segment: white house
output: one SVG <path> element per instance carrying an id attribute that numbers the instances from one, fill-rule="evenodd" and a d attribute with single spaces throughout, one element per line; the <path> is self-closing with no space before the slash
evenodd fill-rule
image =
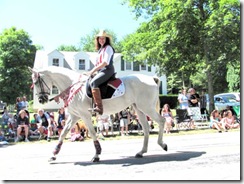
<path id="1" fill-rule="evenodd" d="M 54 50 L 50 52 L 39 50 L 36 53 L 34 64 L 34 68 L 39 69 L 53 65 L 56 66 L 68 68 L 76 71 L 80 73 L 89 70 L 94 67 L 93 62 L 95 59 L 97 53 L 93 52 L 82 52 L 84 51 L 76 52 L 70 52 Z M 145 65 L 140 65 L 135 62 L 128 62 L 124 61 L 122 55 L 119 53 L 115 53 L 114 58 L 114 65 L 116 72 L 116 77 L 120 77 L 128 75 L 134 73 L 140 73 L 152 76 L 156 76 L 156 66 L 148 66 L 145 62 Z M 33 103 L 33 107 L 36 111 L 36 109 L 41 108 L 51 110 L 55 110 L 63 106 L 63 103 L 58 104 L 53 101 L 43 105 L 38 102 L 38 98 L 35 89 L 33 91 L 34 102 Z M 162 76 L 158 76 L 160 79 L 160 94 L 167 94 L 167 85 L 166 76 L 164 75 Z M 59 92 L 56 86 L 50 86 L 51 92 L 50 98 L 56 96 Z"/>

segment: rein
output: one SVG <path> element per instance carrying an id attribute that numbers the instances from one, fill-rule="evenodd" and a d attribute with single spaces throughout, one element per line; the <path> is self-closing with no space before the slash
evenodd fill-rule
<path id="1" fill-rule="evenodd" d="M 49 101 L 55 100 L 56 104 L 57 103 L 61 102 L 59 100 L 60 97 L 64 102 L 64 106 L 67 107 L 73 98 L 80 90 L 83 85 L 84 84 L 80 84 L 80 83 L 84 82 L 80 80 L 82 75 L 81 74 L 79 80 L 75 83 L 71 85 L 59 94 L 56 96 L 50 99 Z M 75 88 L 78 84 L 79 86 L 76 88 Z"/>
<path id="2" fill-rule="evenodd" d="M 38 75 L 38 78 L 37 83 L 39 84 L 41 92 L 40 93 L 40 94 L 45 95 L 46 94 L 50 95 L 50 89 L 43 79 L 39 76 L 41 75 Z M 45 92 L 45 88 L 44 88 L 45 86 L 48 90 L 48 92 Z"/>

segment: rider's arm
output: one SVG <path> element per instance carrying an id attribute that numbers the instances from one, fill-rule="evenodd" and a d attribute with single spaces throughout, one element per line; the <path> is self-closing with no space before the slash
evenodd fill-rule
<path id="1" fill-rule="evenodd" d="M 97 71 L 101 69 L 110 64 L 110 61 L 112 56 L 114 52 L 111 46 L 107 46 L 102 59 L 102 62 L 93 68 L 89 73 L 91 75 Z"/>
<path id="2" fill-rule="evenodd" d="M 91 75 L 95 73 L 97 71 L 105 67 L 106 65 L 107 67 L 107 62 L 103 61 L 103 62 L 96 66 L 90 71 L 89 70 L 89 75 Z"/>

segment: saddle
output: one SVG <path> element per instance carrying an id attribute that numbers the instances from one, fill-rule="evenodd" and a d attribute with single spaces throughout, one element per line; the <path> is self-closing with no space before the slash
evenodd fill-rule
<path id="1" fill-rule="evenodd" d="M 110 78 L 99 86 L 99 87 L 101 94 L 101 98 L 104 99 L 113 98 L 111 97 L 115 94 L 114 93 L 119 86 L 122 82 L 120 79 L 115 77 L 116 75 L 116 73 L 114 73 Z M 91 89 L 90 82 L 92 78 L 91 76 L 87 81 L 86 84 L 86 92 L 88 97 L 92 98 L 92 94 Z"/>

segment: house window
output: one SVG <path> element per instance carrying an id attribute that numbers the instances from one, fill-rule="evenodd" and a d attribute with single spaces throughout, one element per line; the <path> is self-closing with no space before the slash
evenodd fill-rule
<path id="1" fill-rule="evenodd" d="M 54 58 L 53 61 L 52 65 L 55 66 L 59 66 L 59 59 L 58 58 Z"/>
<path id="2" fill-rule="evenodd" d="M 144 64 L 141 65 L 141 70 L 146 70 L 146 65 Z"/>
<path id="3" fill-rule="evenodd" d="M 132 62 L 128 62 L 127 60 L 126 65 L 126 70 L 131 70 L 132 68 Z"/>
<path id="4" fill-rule="evenodd" d="M 83 59 L 79 59 L 79 70 L 85 70 L 85 60 Z"/>
<path id="5" fill-rule="evenodd" d="M 148 66 L 148 71 L 151 72 L 151 66 Z"/>
<path id="6" fill-rule="evenodd" d="M 52 88 L 52 94 L 59 94 L 59 91 L 57 87 L 53 85 Z"/>
<path id="7" fill-rule="evenodd" d="M 133 71 L 140 71 L 140 66 L 138 62 L 133 62 Z"/>

